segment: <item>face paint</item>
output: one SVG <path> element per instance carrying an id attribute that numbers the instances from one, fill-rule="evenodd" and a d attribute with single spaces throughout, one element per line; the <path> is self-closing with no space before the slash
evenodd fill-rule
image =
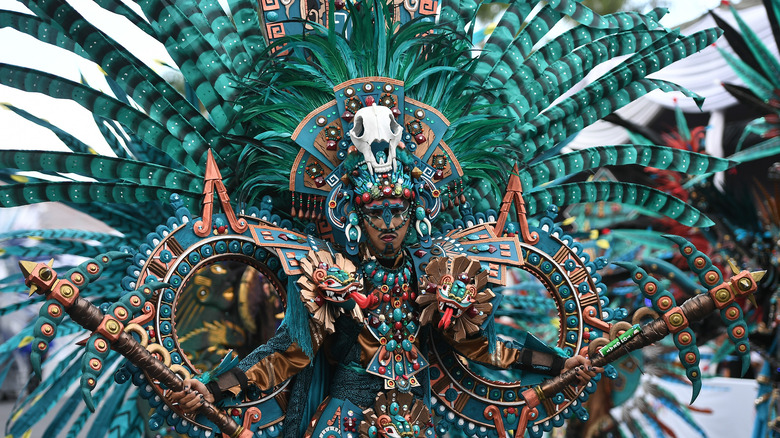
<path id="1" fill-rule="evenodd" d="M 368 246 L 371 253 L 380 258 L 395 258 L 403 246 L 402 244 L 408 232 L 410 223 L 411 209 L 409 201 L 398 199 L 380 199 L 363 206 L 361 212 L 363 227 L 366 233 Z"/>

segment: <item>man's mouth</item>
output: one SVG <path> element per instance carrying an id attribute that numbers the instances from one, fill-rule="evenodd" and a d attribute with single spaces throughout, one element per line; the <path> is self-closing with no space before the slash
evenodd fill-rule
<path id="1" fill-rule="evenodd" d="M 395 233 L 384 233 L 380 235 L 380 239 L 383 241 L 387 242 L 391 242 L 395 240 L 397 236 Z"/>

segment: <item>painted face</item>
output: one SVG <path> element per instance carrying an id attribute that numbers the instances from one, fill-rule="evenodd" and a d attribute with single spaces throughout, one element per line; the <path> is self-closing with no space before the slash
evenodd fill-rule
<path id="1" fill-rule="evenodd" d="M 401 251 L 403 242 L 409 229 L 411 212 L 410 201 L 403 199 L 386 198 L 375 200 L 362 206 L 361 211 L 363 227 L 367 235 L 368 248 L 374 256 L 381 258 L 394 258 Z"/>

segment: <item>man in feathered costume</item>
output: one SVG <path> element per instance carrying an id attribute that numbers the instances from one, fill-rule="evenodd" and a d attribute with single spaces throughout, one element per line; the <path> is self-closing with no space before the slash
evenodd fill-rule
<path id="1" fill-rule="evenodd" d="M 69 201 L 121 230 L 124 237 L 52 232 L 47 236 L 90 240 L 89 260 L 59 275 L 51 264 L 22 262 L 27 286 L 46 298 L 38 322 L 29 328 L 36 370 L 58 332 L 73 327 L 64 315 L 91 331 L 82 362 L 81 394 L 93 410 L 92 388 L 105 399 L 97 426 L 118 436 L 132 435 L 139 425 L 128 409 L 112 412 L 127 396 L 129 380 L 154 409 L 150 424 L 158 430 L 164 421 L 190 436 L 211 436 L 219 430 L 237 436 L 429 436 L 459 431 L 470 436 L 540 436 L 573 415 L 588 417 L 581 404 L 594 389 L 603 365 L 627 351 L 673 333 L 696 394 L 699 356 L 686 320 L 711 311 L 713 303 L 679 306 L 642 272 L 633 274 L 661 315 L 645 332 L 617 320 L 626 314 L 610 307 L 597 271 L 607 262 L 592 259 L 554 223 L 558 205 L 611 200 L 654 210 L 691 227 L 711 225 L 697 210 L 668 195 L 640 185 L 610 181 L 566 182 L 574 174 L 601 166 L 634 164 L 697 174 L 723 171 L 728 161 L 655 146 L 613 145 L 559 155 L 565 139 L 650 90 L 689 91 L 648 75 L 713 43 L 719 33 L 712 29 L 684 37 L 657 24 L 663 11 L 598 16 L 573 0 L 511 2 L 481 53 L 473 53 L 470 39 L 479 4 L 467 1 L 320 3 L 264 0 L 259 11 L 246 0 L 229 1 L 229 15 L 217 3 L 141 1 L 142 17 L 123 4 L 101 1 L 164 44 L 186 79 L 184 96 L 65 3 L 45 1 L 27 3 L 36 17 L 7 13 L 5 23 L 100 63 L 114 96 L 46 73 L 5 65 L 0 72 L 3 84 L 72 99 L 94 113 L 117 157 L 93 156 L 74 141 L 74 153 L 6 151 L 0 157 L 9 174 L 27 170 L 84 174 L 96 181 L 29 181 L 0 187 L 4 207 L 44 201 Z M 192 365 L 177 336 L 177 304 L 198 269 L 223 260 L 242 261 L 255 268 L 278 290 L 286 306 L 284 320 L 275 336 L 237 364 L 229 357 L 213 371 Z M 511 269 L 526 269 L 543 283 L 558 310 L 557 345 L 551 348 L 510 324 L 519 297 L 500 293 Z M 682 240 L 674 240 L 710 290 L 726 283 L 706 258 Z M 44 391 L 60 394 L 68 379 L 48 379 L 25 400 L 26 409 L 46 410 Z M 627 54 L 626 59 L 575 93 L 567 93 L 599 64 Z M 111 349 L 129 358 L 115 372 L 116 387 L 100 385 L 99 376 L 117 360 Z M 748 275 L 717 308 L 732 309 L 734 295 L 749 294 L 755 278 Z M 170 201 L 176 214 L 160 219 L 152 201 Z M 478 212 L 470 206 L 483 203 L 475 188 L 501 204 Z M 570 29 L 550 37 L 552 27 L 569 16 L 577 23 Z M 123 291 L 119 300 L 98 292 L 120 283 Z M 11 435 L 25 431 L 29 421 L 12 423 Z M 236 213 L 229 195 L 240 199 Z M 214 211 L 216 193 L 222 213 Z"/>
<path id="2" fill-rule="evenodd" d="M 443 240 L 430 238 L 433 211 L 439 211 L 437 186 L 422 173 L 420 160 L 408 151 L 403 139 L 404 129 L 395 118 L 400 81 L 376 77 L 337 86 L 359 109 L 341 120 L 354 119 L 348 137 L 352 143 L 343 164 L 343 176 L 328 195 L 327 217 L 333 229 L 342 229 L 346 253 L 358 256 L 357 266 L 342 254 L 324 249 L 313 249 L 301 263 L 303 275 L 295 282 L 311 321 L 295 321 L 289 316 L 276 337 L 242 361 L 238 370 L 231 370 L 206 386 L 196 378 L 184 382 L 198 391 L 171 396 L 186 411 L 197 411 L 204 399 L 211 402 L 245 391 L 266 391 L 309 368 L 319 349 L 335 365 L 326 383 L 301 373 L 292 390 L 306 397 L 292 397 L 291 405 L 315 402 L 327 396 L 313 414 L 305 409 L 303 423 L 294 409 L 287 409 L 286 436 L 300 436 L 295 424 L 307 424 L 306 436 L 348 436 L 349 431 L 372 437 L 433 437 L 430 407 L 425 403 L 431 383 L 428 367 L 432 343 L 445 343 L 470 361 L 497 368 L 514 368 L 552 377 L 577 366 L 583 384 L 603 369 L 591 367 L 589 359 L 579 355 L 565 359 L 529 335 L 525 343 L 508 344 L 489 338 L 483 328 L 492 321 L 498 298 L 487 286 L 490 274 L 478 262 Z M 316 120 L 324 112 L 320 109 L 306 118 Z M 407 244 L 414 229 L 418 245 Z M 312 333 L 294 332 L 301 325 Z M 374 97 L 380 82 L 382 97 Z M 325 136 L 333 126 L 323 124 Z"/>

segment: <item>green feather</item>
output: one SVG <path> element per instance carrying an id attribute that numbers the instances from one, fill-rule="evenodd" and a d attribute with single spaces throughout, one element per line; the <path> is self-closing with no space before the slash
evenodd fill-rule
<path id="1" fill-rule="evenodd" d="M 131 203 L 154 201 L 167 201 L 173 192 L 166 187 L 152 186 L 141 186 L 137 184 L 125 183 L 79 182 L 37 182 L 39 183 L 17 184 L 0 186 L 0 203 L 4 207 L 11 207 L 49 201 L 58 202 L 84 203 L 89 202 Z M 192 205 L 196 199 L 200 199 L 201 193 L 184 192 L 178 191 L 184 200 Z"/>
<path id="2" fill-rule="evenodd" d="M 732 55 L 728 52 L 718 48 L 719 52 L 741 80 L 747 85 L 749 89 L 761 99 L 766 100 L 770 99 L 773 95 L 774 85 L 760 74 L 754 70 L 742 60 Z"/>
<path id="3" fill-rule="evenodd" d="M 0 64 L 0 81 L 5 84 L 24 91 L 45 93 L 53 97 L 72 100 L 97 115 L 116 120 L 139 135 L 141 139 L 158 148 L 183 164 L 193 172 L 200 172 L 201 167 L 194 160 L 187 150 L 191 145 L 183 142 L 167 132 L 165 128 L 152 120 L 145 114 L 107 95 L 75 82 L 47 73 L 22 67 L 18 67 L 6 64 Z M 201 145 L 196 145 L 199 151 Z"/>
<path id="4" fill-rule="evenodd" d="M 774 54 L 767 48 L 759 37 L 755 33 L 750 26 L 748 26 L 737 12 L 735 8 L 731 5 L 731 10 L 742 33 L 748 48 L 753 55 L 763 71 L 763 76 L 769 80 L 773 84 L 774 88 L 780 88 L 780 63 Z"/>
<path id="5" fill-rule="evenodd" d="M 113 180 L 119 180 L 144 185 L 165 187 L 174 191 L 179 190 L 192 193 L 198 193 L 202 191 L 202 179 L 188 173 L 157 165 L 126 159 L 106 157 L 97 155 L 48 151 L 10 150 L 2 150 L 0 154 L 0 167 L 15 168 L 22 171 L 34 171 L 39 170 L 58 173 L 72 173 L 82 175 L 89 175 L 96 179 Z"/>
<path id="6" fill-rule="evenodd" d="M 637 164 L 641 166 L 687 173 L 692 174 L 706 174 L 723 171 L 736 164 L 727 160 L 711 156 L 663 146 L 626 144 L 628 145 L 601 146 L 589 148 L 553 157 L 535 164 L 526 169 L 521 169 L 519 173 L 523 186 L 527 188 L 539 187 L 543 184 L 565 176 L 605 166 Z"/>
<path id="7" fill-rule="evenodd" d="M 523 194 L 528 208 L 528 214 L 532 216 L 537 212 L 544 211 L 549 205 L 564 206 L 579 203 L 590 203 L 602 201 L 615 202 L 651 211 L 671 218 L 684 225 L 692 227 L 708 227 L 715 224 L 699 211 L 674 197 L 658 190 L 636 184 L 628 183 L 597 181 L 576 183 L 569 183 L 547 188 L 532 189 Z"/>
<path id="8" fill-rule="evenodd" d="M 27 34 L 35 38 L 44 43 L 54 45 L 89 60 L 88 56 L 80 46 L 61 32 L 61 27 L 57 25 L 50 25 L 39 18 L 31 15 L 13 11 L 3 10 L 0 13 L 0 27 L 10 27 L 22 33 Z"/>

